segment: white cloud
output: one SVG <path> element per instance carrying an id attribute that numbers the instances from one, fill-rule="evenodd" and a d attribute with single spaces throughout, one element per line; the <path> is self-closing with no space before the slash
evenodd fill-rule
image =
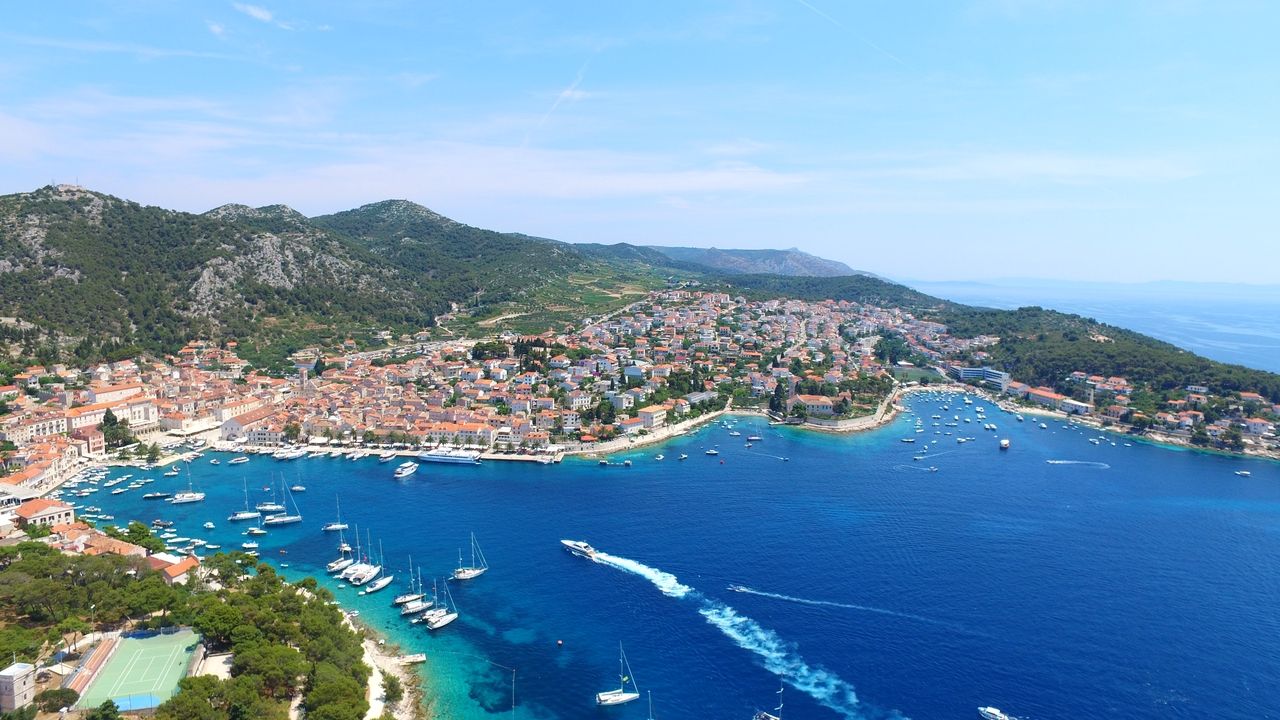
<path id="1" fill-rule="evenodd" d="M 219 23 L 212 21 L 206 21 L 206 25 L 210 33 L 219 38 L 224 37 L 226 30 L 224 26 Z"/>
<path id="2" fill-rule="evenodd" d="M 274 18 L 273 12 L 263 7 L 255 5 L 236 2 L 232 2 L 232 7 L 238 11 L 256 20 L 266 23 L 272 23 Z"/>
<path id="3" fill-rule="evenodd" d="M 933 157 L 899 157 L 882 167 L 865 170 L 866 174 L 932 181 L 984 181 L 1007 182 L 1035 181 L 1074 184 L 1114 181 L 1163 182 L 1186 179 L 1197 175 L 1198 171 L 1187 163 L 1176 158 L 1156 156 L 1117 156 L 1032 152 L 987 152 Z"/>

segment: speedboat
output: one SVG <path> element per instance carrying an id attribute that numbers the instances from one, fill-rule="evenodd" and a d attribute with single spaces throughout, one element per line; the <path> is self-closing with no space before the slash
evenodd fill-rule
<path id="1" fill-rule="evenodd" d="M 1011 716 L 1003 712 L 996 708 L 987 706 L 989 707 L 979 707 L 978 710 L 980 717 L 984 720 L 1015 720 Z"/>
<path id="2" fill-rule="evenodd" d="M 763 437 L 756 435 L 752 435 L 747 437 L 747 441 L 752 442 L 757 442 L 762 441 Z"/>
<path id="3" fill-rule="evenodd" d="M 571 553 L 589 559 L 594 559 L 595 555 L 597 551 L 586 542 L 566 539 L 562 539 L 561 542 L 565 549 Z"/>
<path id="4" fill-rule="evenodd" d="M 1243 477 L 1250 477 L 1252 472 L 1245 470 L 1235 471 L 1235 475 Z"/>
<path id="5" fill-rule="evenodd" d="M 403 463 L 395 470 L 394 475 L 395 479 L 402 479 L 417 472 L 419 468 L 419 464 L 411 461 Z"/>

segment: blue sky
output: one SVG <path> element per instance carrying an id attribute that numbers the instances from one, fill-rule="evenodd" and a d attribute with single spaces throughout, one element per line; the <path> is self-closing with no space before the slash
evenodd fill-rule
<path id="1" fill-rule="evenodd" d="M 316 215 L 392 197 L 407 198 L 472 225 L 578 241 L 759 248 L 796 247 L 894 278 L 957 280 L 1012 276 L 1137 281 L 1160 279 L 1271 282 L 1279 280 L 1280 51 L 1275 50 L 1280 4 L 1267 2 L 988 0 L 837 2 L 833 0 L 712 0 L 705 2 L 173 2 L 120 0 L 63 5 L 24 3 L 9 6 L 0 33 L 0 193 L 29 190 L 51 182 L 73 182 L 149 204 L 200 212 L 227 202 L 288 205 Z"/>

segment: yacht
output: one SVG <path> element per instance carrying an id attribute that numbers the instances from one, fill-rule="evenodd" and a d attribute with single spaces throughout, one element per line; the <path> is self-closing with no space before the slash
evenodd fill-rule
<path id="1" fill-rule="evenodd" d="M 420 578 L 421 573 L 419 568 L 417 578 L 415 579 L 412 563 L 412 559 L 410 555 L 410 568 L 409 572 L 410 576 L 409 591 L 396 596 L 393 600 L 393 605 L 398 606 L 410 605 L 415 603 L 419 603 L 425 595 Z M 428 608 L 422 607 L 421 611 Z M 402 614 L 412 614 L 406 613 L 402 611 Z"/>
<path id="2" fill-rule="evenodd" d="M 229 461 L 229 464 L 233 465 L 246 463 L 249 462 L 249 458 L 246 456 L 239 456 Z"/>
<path id="3" fill-rule="evenodd" d="M 429 630 L 436 630 L 442 628 L 456 620 L 459 616 L 456 606 L 452 599 L 447 583 L 445 584 L 446 596 L 446 602 L 443 606 L 427 611 L 426 615 L 430 615 L 430 617 L 424 620 Z"/>
<path id="4" fill-rule="evenodd" d="M 481 453 L 477 451 L 457 449 L 442 449 L 438 448 L 418 455 L 418 460 L 425 462 L 431 462 L 461 464 L 479 464 Z"/>
<path id="5" fill-rule="evenodd" d="M 1011 716 L 993 707 L 978 707 L 978 713 L 983 720 L 1015 720 Z"/>
<path id="6" fill-rule="evenodd" d="M 166 499 L 172 497 L 172 493 L 160 492 L 151 492 L 143 495 L 143 499 L 150 500 L 162 499 Z"/>
<path id="7" fill-rule="evenodd" d="M 747 441 L 752 442 L 758 442 L 764 439 L 760 436 L 756 435 L 752 435 L 747 437 Z"/>
<path id="8" fill-rule="evenodd" d="M 401 479 L 409 476 L 417 472 L 419 464 L 411 461 L 400 464 L 394 472 L 394 477 L 397 479 Z"/>
<path id="9" fill-rule="evenodd" d="M 257 510 L 250 510 L 248 505 L 247 486 L 247 481 L 244 481 L 244 509 L 234 512 L 228 517 L 228 521 L 239 521 L 256 519 L 261 516 L 261 512 Z"/>
<path id="10" fill-rule="evenodd" d="M 335 500 L 337 507 L 337 519 L 323 526 L 322 530 L 327 532 L 334 531 L 341 531 L 347 529 L 348 525 L 341 520 L 340 507 L 340 502 L 336 497 Z"/>
<path id="11" fill-rule="evenodd" d="M 459 567 L 451 574 L 451 579 L 456 580 L 469 580 L 478 577 L 486 572 L 488 568 L 487 561 L 479 547 L 474 534 L 475 533 L 471 533 L 471 562 L 470 566 L 463 566 L 461 549 L 459 549 Z M 477 563 L 477 555 L 479 559 L 479 563 Z"/>
<path id="12" fill-rule="evenodd" d="M 602 706 L 610 706 L 624 704 L 635 700 L 639 698 L 638 686 L 635 681 L 625 657 L 620 643 L 619 673 L 620 689 L 601 692 L 596 694 L 596 704 Z M 632 686 L 632 691 L 627 690 L 628 683 Z"/>
<path id="13" fill-rule="evenodd" d="M 260 546 L 256 541 L 246 541 L 241 544 L 241 548 L 249 550 L 256 549 Z"/>
<path id="14" fill-rule="evenodd" d="M 279 525 L 300 523 L 303 519 L 297 507 L 296 502 L 293 498 L 290 490 L 285 490 L 287 500 L 292 501 L 294 508 L 293 514 L 289 514 L 285 511 L 267 516 L 261 521 L 265 525 Z"/>
<path id="15" fill-rule="evenodd" d="M 586 542 L 566 539 L 561 540 L 562 545 L 568 552 L 581 557 L 594 560 L 597 551 Z"/>

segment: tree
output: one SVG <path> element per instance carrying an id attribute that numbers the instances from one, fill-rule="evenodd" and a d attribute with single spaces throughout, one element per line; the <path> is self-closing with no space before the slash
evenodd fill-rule
<path id="1" fill-rule="evenodd" d="M 119 709 L 113 701 L 107 700 L 84 716 L 84 720 L 121 720 L 121 716 Z"/>
<path id="2" fill-rule="evenodd" d="M 70 707 L 79 699 L 79 695 L 76 691 L 69 688 L 51 688 L 36 695 L 34 701 L 39 708 L 46 712 L 58 712 L 61 708 Z"/>
<path id="3" fill-rule="evenodd" d="M 152 443 L 147 450 L 146 460 L 149 463 L 155 464 L 159 460 L 161 452 L 158 444 Z"/>
<path id="4" fill-rule="evenodd" d="M 301 432 L 301 428 L 299 424 L 295 423 L 287 423 L 284 428 L 284 436 L 291 442 L 296 441 Z"/>
<path id="5" fill-rule="evenodd" d="M 383 689 L 384 699 L 387 704 L 392 705 L 398 704 L 403 697 L 404 693 L 402 684 L 398 677 L 390 673 L 384 673 L 383 678 Z"/>
<path id="6" fill-rule="evenodd" d="M 779 381 L 776 385 L 769 402 L 769 406 L 770 410 L 776 413 L 781 413 L 785 412 L 787 397 L 787 391 L 783 382 Z"/>
<path id="7" fill-rule="evenodd" d="M 327 365 L 326 365 L 323 357 L 316 358 L 313 368 L 313 374 L 318 377 L 327 369 Z"/>

